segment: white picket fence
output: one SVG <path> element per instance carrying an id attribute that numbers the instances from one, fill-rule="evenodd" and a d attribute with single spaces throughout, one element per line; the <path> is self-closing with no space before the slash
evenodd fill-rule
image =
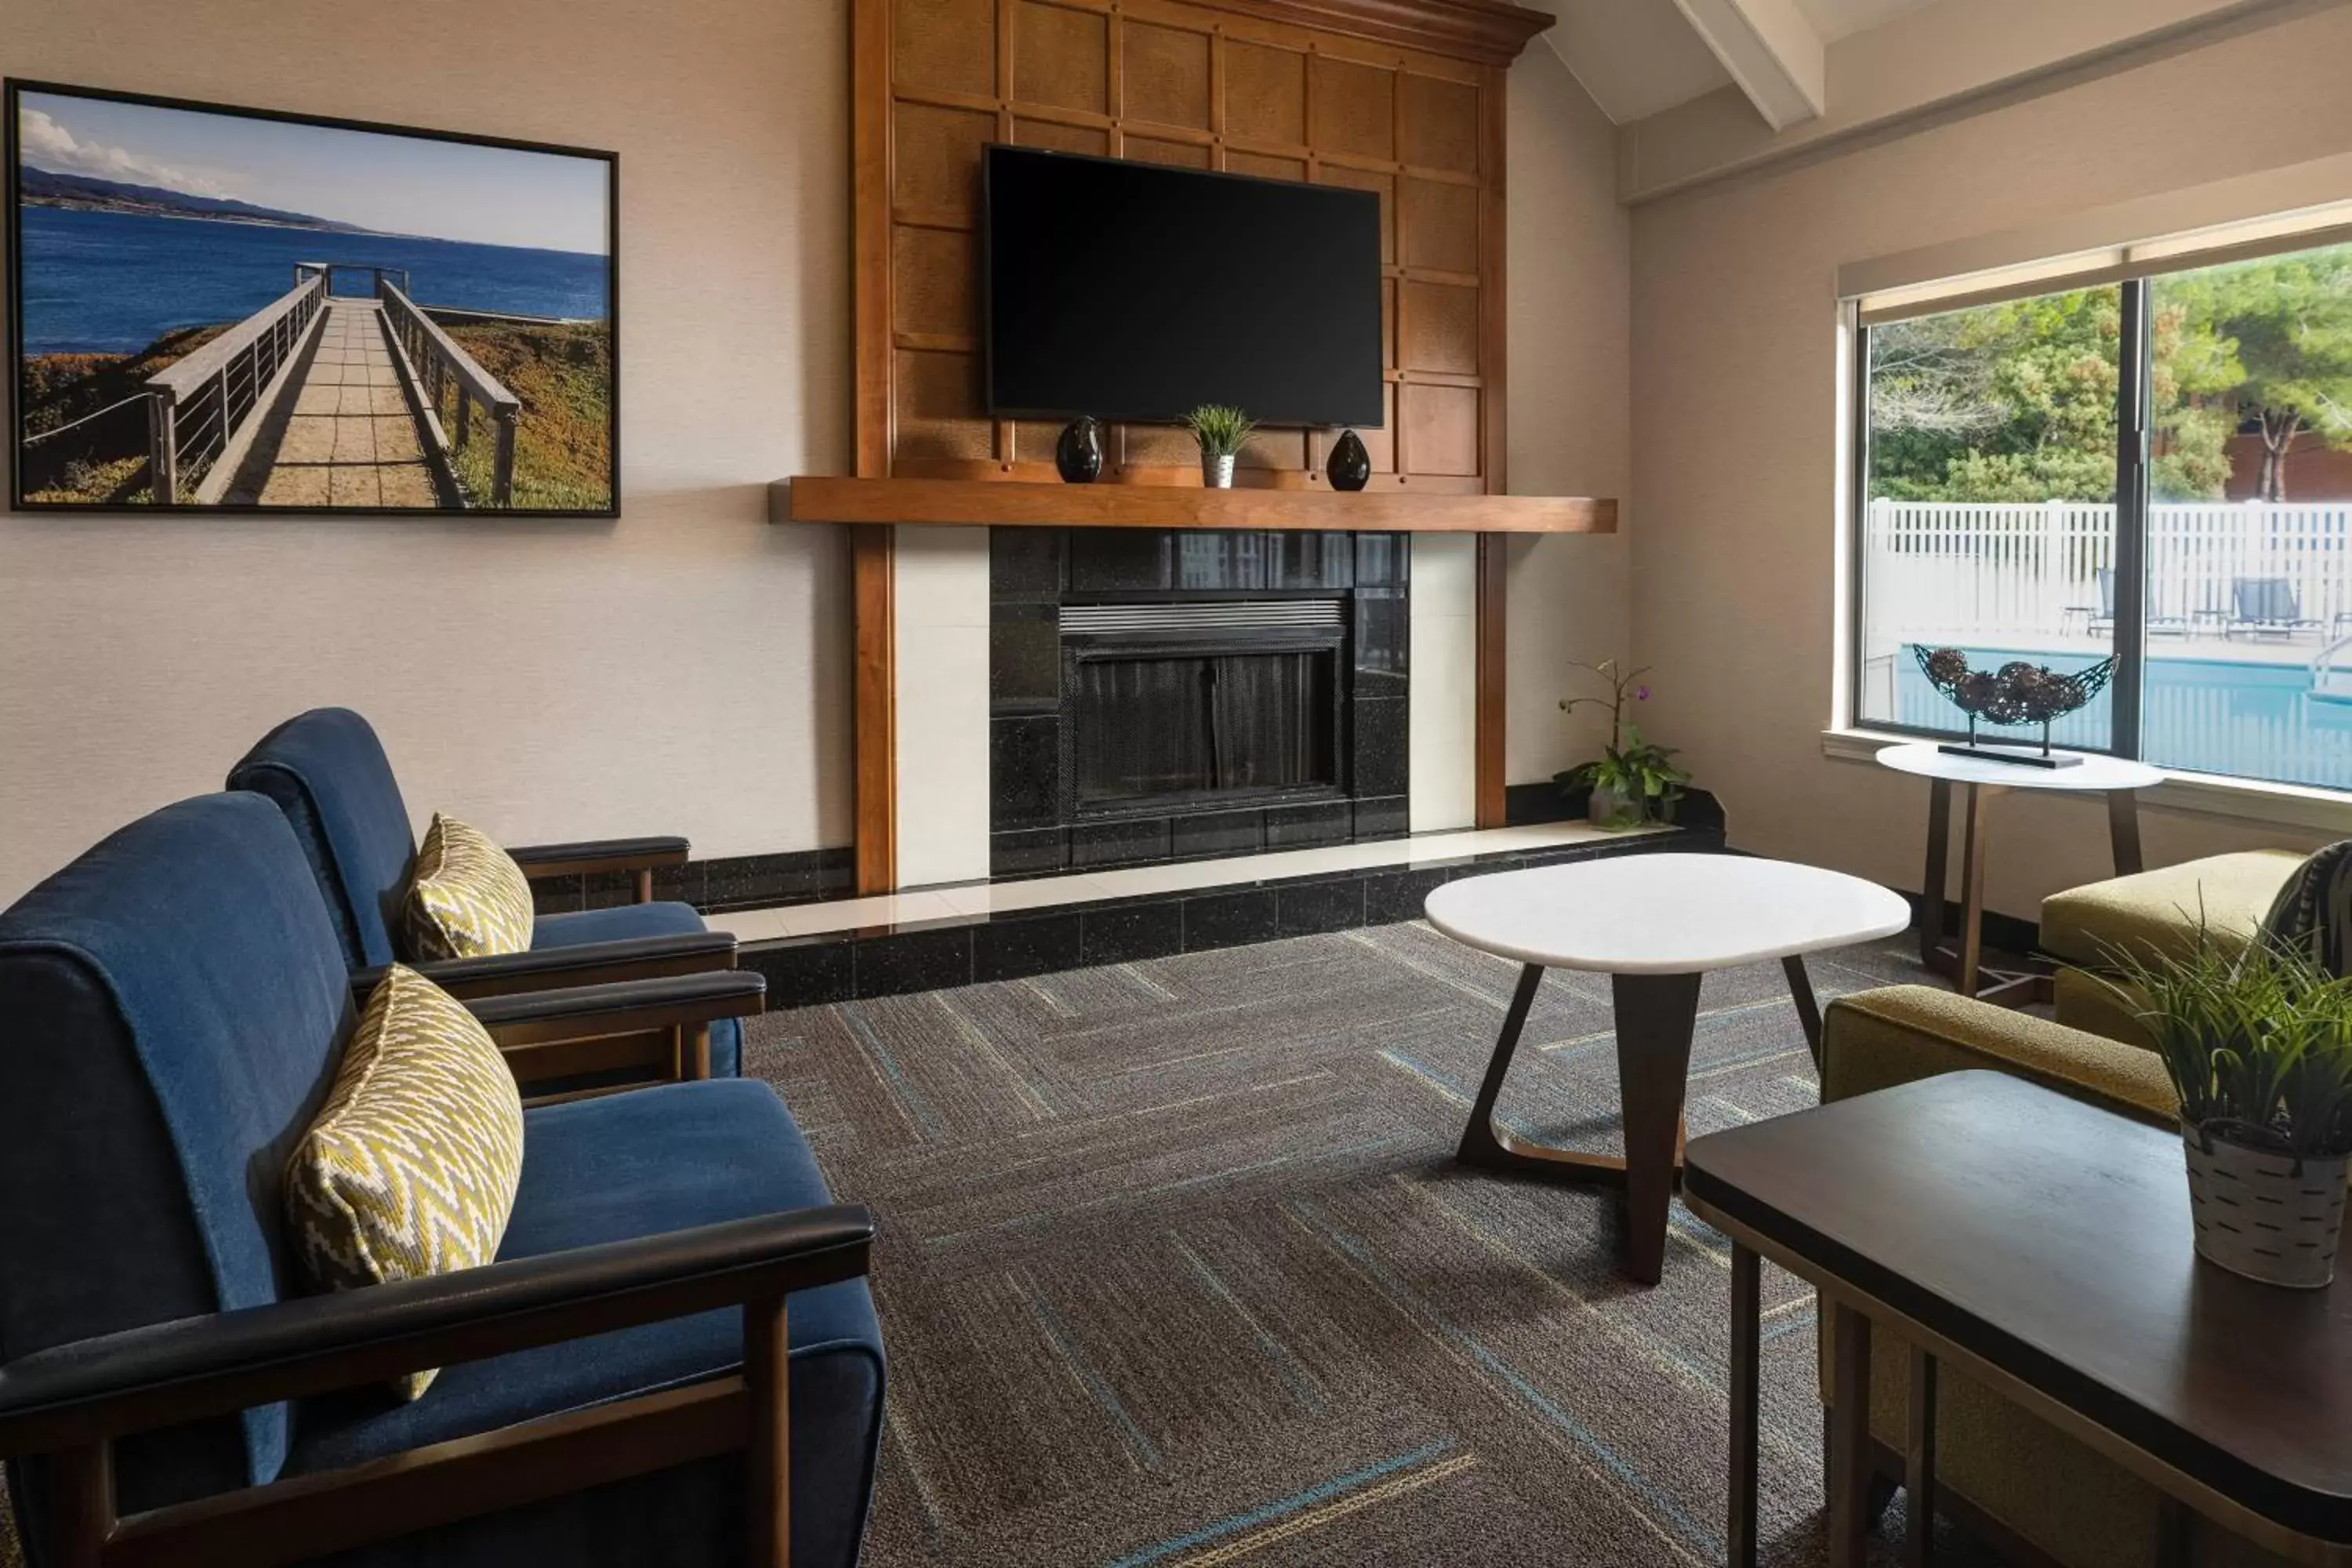
<path id="1" fill-rule="evenodd" d="M 1926 503 L 1874 500 L 1867 507 L 1864 568 L 1865 657 L 1879 658 L 1922 637 L 1979 633 L 2048 637 L 2084 637 L 2105 613 L 2098 574 L 2115 562 L 2115 506 L 2059 502 L 2012 504 Z M 2319 622 L 2319 639 L 2352 620 L 2352 501 L 2309 503 L 2159 503 L 2151 508 L 2148 569 L 2150 625 L 2158 631 L 2220 638 L 2232 634 L 2238 584 L 2280 578 L 2291 585 L 2298 616 Z"/>

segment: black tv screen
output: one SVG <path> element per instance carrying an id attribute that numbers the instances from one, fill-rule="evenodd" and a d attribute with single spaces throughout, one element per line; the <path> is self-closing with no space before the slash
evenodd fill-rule
<path id="1" fill-rule="evenodd" d="M 1171 422 L 1204 402 L 1237 405 L 1261 424 L 1380 426 L 1383 418 L 1379 196 L 1368 192 L 1003 146 L 988 147 L 984 163 L 985 334 L 991 415 Z"/>

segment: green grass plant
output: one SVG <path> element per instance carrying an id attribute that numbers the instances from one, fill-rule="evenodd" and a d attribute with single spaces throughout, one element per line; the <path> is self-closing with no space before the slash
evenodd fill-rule
<path id="1" fill-rule="evenodd" d="M 1240 408 L 1211 404 L 1196 406 L 1181 422 L 1192 434 L 1204 458 L 1236 456 L 1257 426 Z"/>
<path id="2" fill-rule="evenodd" d="M 2203 1134 L 2305 1159 L 2352 1154 L 2352 978 L 2330 976 L 2303 948 L 2260 935 L 2242 949 L 2218 939 L 2201 919 L 2187 951 L 2168 956 L 2133 947 L 2110 947 L 2107 955 L 2117 974 L 2110 983 L 2147 1024 L 2180 1100 L 2182 1121 Z"/>

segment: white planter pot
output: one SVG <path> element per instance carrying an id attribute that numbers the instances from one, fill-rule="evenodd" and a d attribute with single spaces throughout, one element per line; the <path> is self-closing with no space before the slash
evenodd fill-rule
<path id="1" fill-rule="evenodd" d="M 2200 1257 L 2235 1273 L 2270 1284 L 2302 1289 L 2325 1288 L 2332 1278 L 2345 1209 L 2347 1170 L 2352 1157 L 2302 1160 L 2200 1133 L 2184 1125 L 2183 1131 L 2196 1248 Z"/>
<path id="2" fill-rule="evenodd" d="M 1235 460 L 1233 455 L 1214 456 L 1203 453 L 1201 459 L 1203 486 L 1207 488 L 1231 489 Z"/>

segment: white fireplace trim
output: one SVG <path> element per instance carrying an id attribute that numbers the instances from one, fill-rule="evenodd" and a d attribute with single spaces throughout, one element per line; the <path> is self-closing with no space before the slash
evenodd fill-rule
<path id="1" fill-rule="evenodd" d="M 1475 819 L 1476 614 L 1475 535 L 1427 533 L 1412 536 L 1409 605 L 1409 826 L 1413 833 L 1468 828 Z"/>
<path id="2" fill-rule="evenodd" d="M 982 879 L 990 876 L 990 535 L 987 527 L 899 526 L 896 530 L 894 592 L 897 879 L 901 888 Z"/>

